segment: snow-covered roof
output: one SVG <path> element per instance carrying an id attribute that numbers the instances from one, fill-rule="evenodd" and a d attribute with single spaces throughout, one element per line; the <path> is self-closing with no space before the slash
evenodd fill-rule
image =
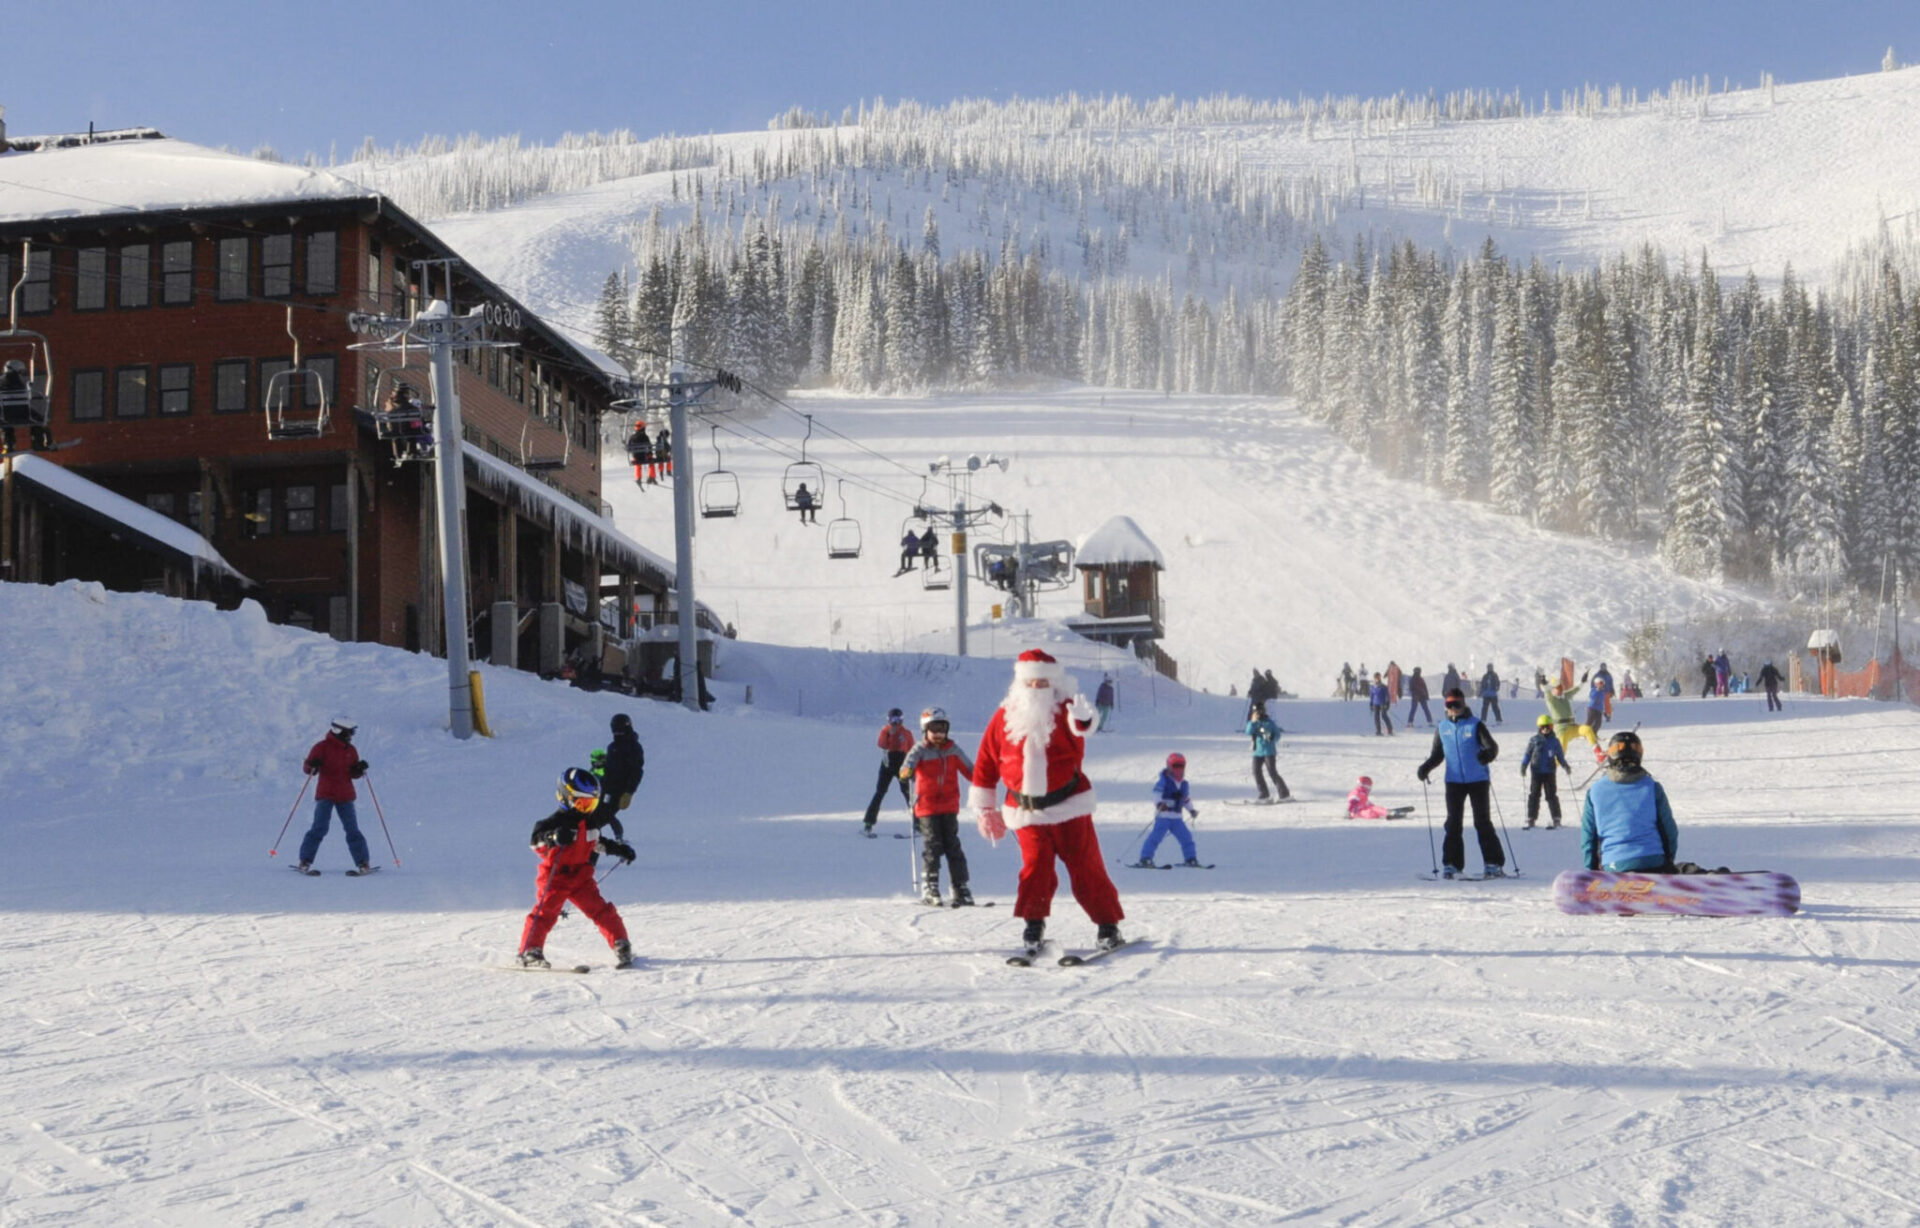
<path id="1" fill-rule="evenodd" d="M 177 522 L 46 459 L 28 454 L 14 458 L 14 476 L 83 513 L 89 512 L 145 540 L 151 548 L 178 557 L 198 574 L 205 572 L 231 578 L 250 588 L 256 585 L 230 565 L 208 540 L 198 533 Z"/>
<path id="2" fill-rule="evenodd" d="M 0 222 L 257 206 L 266 204 L 373 198 L 375 192 L 330 172 L 265 161 L 164 137 L 145 140 L 124 140 L 0 153 Z"/>
<path id="3" fill-rule="evenodd" d="M 1161 569 L 1165 568 L 1163 556 L 1159 550 L 1129 516 L 1119 515 L 1111 518 L 1083 540 L 1076 551 L 1075 566 L 1080 568 L 1126 564 L 1149 564 Z"/>
<path id="4" fill-rule="evenodd" d="M 509 499 L 517 510 L 543 524 L 558 523 L 565 541 L 644 576 L 650 576 L 669 589 L 674 584 L 674 564 L 621 533 L 610 519 L 590 510 L 512 464 L 469 446 L 462 447 L 469 472 L 491 493 Z"/>

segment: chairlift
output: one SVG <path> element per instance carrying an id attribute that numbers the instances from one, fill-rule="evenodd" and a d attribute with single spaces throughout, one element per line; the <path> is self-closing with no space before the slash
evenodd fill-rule
<path id="1" fill-rule="evenodd" d="M 844 479 L 839 479 L 839 492 L 842 509 L 842 517 L 829 521 L 826 531 L 828 558 L 833 559 L 857 559 L 860 555 L 862 540 L 858 521 L 848 516 L 844 491 Z"/>
<path id="2" fill-rule="evenodd" d="M 54 449 L 50 428 L 53 369 L 49 344 L 44 334 L 17 326 L 18 295 L 30 272 L 30 244 L 23 244 L 22 274 L 10 291 L 8 328 L 0 331 L 0 430 L 0 455 L 10 455 L 14 450 L 14 431 L 20 427 L 28 428 L 30 448 L 36 452 Z"/>
<path id="3" fill-rule="evenodd" d="M 799 490 L 804 486 L 811 492 L 823 492 L 825 488 L 824 471 L 819 464 L 806 460 L 806 447 L 812 431 L 812 414 L 807 414 L 807 433 L 802 442 L 801 459 L 787 466 L 783 478 L 783 492 L 786 508 L 790 511 L 800 511 Z"/>
<path id="4" fill-rule="evenodd" d="M 571 433 L 562 426 L 560 430 L 564 440 L 563 452 L 557 456 L 549 455 L 536 455 L 531 451 L 529 434 L 531 425 L 531 417 L 523 425 L 519 444 L 520 468 L 529 473 L 546 472 L 564 469 L 569 462 L 571 449 Z"/>
<path id="5" fill-rule="evenodd" d="M 740 486 L 735 474 L 721 467 L 721 454 L 717 442 L 717 426 L 711 426 L 712 445 L 716 454 L 715 468 L 701 476 L 698 488 L 700 511 L 703 518 L 732 518 L 738 515 L 740 504 Z"/>
<path id="6" fill-rule="evenodd" d="M 293 344 L 292 366 L 269 377 L 263 398 L 268 438 L 272 441 L 318 438 L 326 431 L 331 416 L 328 391 L 320 372 L 304 369 L 301 362 L 299 341 L 293 327 L 293 307 L 286 308 L 286 331 Z"/>
<path id="7" fill-rule="evenodd" d="M 383 370 L 376 375 L 371 408 L 360 408 L 357 412 L 373 426 L 376 439 L 392 444 L 394 466 L 433 459 L 435 451 L 433 428 L 434 406 L 419 401 L 411 385 L 400 379 L 396 373 Z"/>
<path id="8" fill-rule="evenodd" d="M 927 591 L 943 591 L 952 587 L 953 567 L 940 567 L 937 554 L 928 560 L 934 565 L 921 568 L 921 573 L 923 589 Z"/>

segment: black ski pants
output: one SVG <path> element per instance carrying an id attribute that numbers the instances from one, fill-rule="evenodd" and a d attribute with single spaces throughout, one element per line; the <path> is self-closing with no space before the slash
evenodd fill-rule
<path id="1" fill-rule="evenodd" d="M 1405 721 L 1408 728 L 1412 728 L 1415 724 L 1414 715 L 1416 711 L 1424 713 L 1429 726 L 1435 724 L 1428 703 L 1428 698 L 1423 696 L 1411 699 Z"/>
<path id="2" fill-rule="evenodd" d="M 1290 790 L 1278 773 L 1276 765 L 1277 754 L 1253 757 L 1253 776 L 1260 798 L 1264 800 L 1269 796 L 1266 781 L 1262 773 L 1270 777 L 1279 798 L 1284 800 L 1290 796 Z"/>
<path id="3" fill-rule="evenodd" d="M 1531 772 L 1527 808 L 1527 823 L 1530 827 L 1537 821 L 1543 796 L 1546 801 L 1553 825 L 1558 826 L 1562 820 L 1562 812 L 1557 793 L 1557 778 L 1553 772 L 1543 773 Z"/>
<path id="4" fill-rule="evenodd" d="M 1768 687 L 1766 693 L 1767 711 L 1782 711 L 1783 707 L 1777 688 Z"/>
<path id="5" fill-rule="evenodd" d="M 888 751 L 879 770 L 875 791 L 867 807 L 864 818 L 865 825 L 870 828 L 875 825 L 890 782 L 898 785 L 903 800 L 911 807 L 912 799 L 907 782 L 898 778 L 898 774 L 906 759 L 906 752 Z"/>
<path id="6" fill-rule="evenodd" d="M 1393 731 L 1389 705 L 1370 705 L 1374 726 L 1374 731 L 1377 737 L 1382 734 L 1382 726 L 1384 722 L 1384 734 L 1392 735 Z"/>
<path id="7" fill-rule="evenodd" d="M 1482 697 L 1482 706 L 1479 719 L 1485 723 L 1490 708 L 1494 721 L 1504 723 L 1497 695 L 1487 695 Z"/>
<path id="8" fill-rule="evenodd" d="M 967 887 L 970 880 L 967 860 L 960 842 L 957 812 L 916 817 L 922 839 L 922 887 L 938 890 L 940 862 L 944 856 L 947 864 L 949 886 L 952 891 Z"/>
<path id="9" fill-rule="evenodd" d="M 1467 803 L 1471 803 L 1475 830 L 1484 865 L 1489 867 L 1504 866 L 1505 859 L 1497 833 L 1489 815 L 1490 781 L 1465 783 L 1449 781 L 1445 784 L 1446 817 L 1442 849 L 1442 864 L 1458 871 L 1464 870 L 1463 818 Z"/>

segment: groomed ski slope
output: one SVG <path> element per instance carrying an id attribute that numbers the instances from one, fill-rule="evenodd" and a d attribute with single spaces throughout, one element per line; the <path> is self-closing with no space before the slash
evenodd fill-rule
<path id="1" fill-rule="evenodd" d="M 1248 1224 L 1892 1224 L 1920 1213 L 1913 974 L 1920 956 L 1911 884 L 1920 863 L 1920 718 L 1908 707 L 1800 702 L 1767 719 L 1757 698 L 1624 704 L 1681 816 L 1683 856 L 1798 874 L 1808 907 L 1792 921 L 1567 918 L 1549 906 L 1550 874 L 1577 861 L 1574 832 L 1521 831 L 1515 758 L 1533 702 L 1510 704 L 1496 792 L 1523 880 L 1429 885 L 1425 822 L 1345 823 L 1339 799 L 1360 770 L 1385 804 L 1423 800 L 1411 774 L 1426 738 L 1363 736 L 1361 707 L 1328 700 L 1282 703 L 1282 769 L 1300 804 L 1251 808 L 1235 701 L 1133 689 L 1088 755 L 1110 859 L 1146 821 L 1151 770 L 1174 748 L 1190 757 L 1206 873 L 1115 870 L 1133 930 L 1152 942 L 1085 970 L 1006 968 L 1015 852 L 967 837 L 981 911 L 927 911 L 907 898 L 907 842 L 855 835 L 874 766 L 874 708 L 942 701 L 970 741 L 1004 683 L 1005 665 L 739 645 L 707 716 L 485 670 L 496 739 L 455 744 L 445 733 L 443 664 L 390 649 L 337 643 L 236 612 L 68 586 L 0 586 L 10 668 L 0 675 L 0 815 L 10 855 L 0 862 L 0 1219 L 9 1224 L 755 1225 Z M 649 766 L 629 832 L 643 859 L 607 878 L 645 963 L 619 974 L 582 918 L 563 920 L 548 950 L 597 967 L 585 978 L 504 972 L 532 891 L 526 828 L 549 808 L 553 776 L 598 744 L 614 711 L 634 712 Z M 353 714 L 403 865 L 351 881 L 337 831 L 321 850 L 322 879 L 296 878 L 266 854 L 296 792 L 305 747 L 337 713 Z M 776 670 L 810 695 L 807 717 L 741 703 L 742 682 Z M 1054 933 L 1082 945 L 1092 929 L 1062 892 Z M 363 800 L 364 830 L 389 862 L 379 823 Z M 896 798 L 881 831 L 905 830 Z"/>

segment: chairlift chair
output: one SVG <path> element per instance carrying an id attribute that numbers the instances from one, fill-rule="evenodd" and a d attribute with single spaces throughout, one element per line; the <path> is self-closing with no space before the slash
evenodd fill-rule
<path id="1" fill-rule="evenodd" d="M 520 467 L 529 473 L 544 472 L 564 469 L 569 462 L 571 449 L 571 433 L 562 426 L 560 430 L 564 440 L 563 452 L 557 456 L 541 456 L 533 454 L 530 447 L 529 433 L 531 425 L 530 418 L 523 426 L 519 445 Z"/>
<path id="2" fill-rule="evenodd" d="M 826 531 L 828 558 L 833 559 L 857 559 L 860 555 L 862 542 L 859 522 L 847 515 L 844 491 L 844 479 L 839 479 L 839 490 L 842 512 L 842 517 L 829 521 Z"/>
<path id="3" fill-rule="evenodd" d="M 790 511 L 798 511 L 802 508 L 798 497 L 800 488 L 804 486 L 811 492 L 823 492 L 825 488 L 824 471 L 820 464 L 806 460 L 806 448 L 812 432 L 812 415 L 808 414 L 807 419 L 807 435 L 803 439 L 800 460 L 788 465 L 784 472 L 782 486 L 786 509 Z"/>
<path id="4" fill-rule="evenodd" d="M 951 588 L 953 572 L 951 567 L 936 567 L 921 569 L 923 589 L 929 591 L 943 591 Z"/>
<path id="5" fill-rule="evenodd" d="M 732 518 L 738 515 L 740 504 L 740 486 L 736 475 L 720 467 L 721 455 L 717 442 L 717 425 L 710 428 L 712 435 L 712 445 L 716 454 L 716 467 L 701 477 L 698 488 L 700 512 L 703 518 Z"/>
<path id="6" fill-rule="evenodd" d="M 31 244 L 22 243 L 21 276 L 9 290 L 7 327 L 0 331 L 0 427 L 5 431 L 0 452 L 12 453 L 16 428 L 28 427 L 30 447 L 37 452 L 54 448 L 50 430 L 53 371 L 50 346 L 45 335 L 18 326 L 18 296 L 31 271 Z"/>
<path id="7" fill-rule="evenodd" d="M 325 433 L 330 421 L 329 393 L 319 372 L 305 369 L 301 363 L 299 340 L 293 329 L 293 308 L 288 306 L 286 332 L 293 343 L 292 366 L 269 377 L 263 398 L 268 438 L 272 441 L 318 438 Z"/>
<path id="8" fill-rule="evenodd" d="M 397 467 L 409 462 L 432 460 L 435 450 L 433 427 L 434 406 L 416 400 L 412 387 L 391 371 L 381 370 L 376 376 L 371 408 L 362 408 L 358 411 L 373 426 L 376 439 L 392 444 L 393 462 Z"/>

